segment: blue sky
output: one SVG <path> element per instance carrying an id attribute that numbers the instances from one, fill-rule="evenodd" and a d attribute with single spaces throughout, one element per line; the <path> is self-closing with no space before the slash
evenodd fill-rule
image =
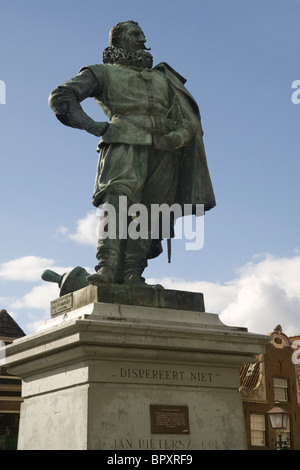
<path id="1" fill-rule="evenodd" d="M 218 205 L 205 216 L 205 240 L 202 250 L 186 251 L 184 240 L 175 240 L 172 247 L 172 263 L 168 265 L 166 252 L 150 263 L 144 275 L 150 280 L 159 280 L 167 287 L 204 292 L 206 311 L 219 314 L 224 323 L 248 327 L 250 331 L 267 333 L 280 323 L 287 334 L 300 334 L 300 249 L 298 208 L 300 191 L 299 184 L 300 165 L 299 154 L 300 105 L 292 104 L 292 82 L 300 79 L 299 0 L 189 0 L 185 2 L 136 0 L 103 2 L 92 0 L 55 0 L 51 2 L 2 0 L 0 40 L 1 48 L 0 79 L 6 85 L 6 101 L 0 104 L 1 211 L 0 250 L 0 307 L 8 310 L 27 334 L 49 317 L 50 300 L 58 295 L 57 286 L 43 282 L 39 277 L 44 269 L 51 268 L 61 273 L 78 265 L 92 271 L 95 264 L 95 222 L 97 214 L 91 203 L 98 154 L 96 148 L 99 139 L 85 132 L 65 127 L 57 121 L 47 102 L 51 90 L 76 74 L 81 66 L 102 61 L 102 51 L 107 46 L 109 29 L 119 21 L 130 19 L 138 21 L 144 31 L 156 64 L 165 61 L 187 78 L 187 87 L 199 104 L 204 131 L 204 139 L 210 172 Z M 104 119 L 101 111 L 92 100 L 84 103 L 84 109 L 96 120 Z"/>

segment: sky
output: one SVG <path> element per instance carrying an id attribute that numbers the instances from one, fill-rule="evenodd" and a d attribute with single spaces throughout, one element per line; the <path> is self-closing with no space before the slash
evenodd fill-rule
<path id="1" fill-rule="evenodd" d="M 0 57 L 0 221 L 0 307 L 8 311 L 28 335 L 50 318 L 50 302 L 59 296 L 58 286 L 41 280 L 43 270 L 50 269 L 62 274 L 79 265 L 93 273 L 95 264 L 97 212 L 91 203 L 98 156 L 96 149 L 99 138 L 82 131 L 64 126 L 57 120 L 48 105 L 48 96 L 54 88 L 75 75 L 82 66 L 102 62 L 102 50 L 108 46 L 109 29 L 118 22 L 130 19 L 138 21 L 146 36 L 155 64 L 165 61 L 187 79 L 186 86 L 198 103 L 201 114 L 208 165 L 218 205 L 206 214 L 204 220 L 204 243 L 202 249 L 186 250 L 186 239 L 172 241 L 172 263 L 167 262 L 166 247 L 160 257 L 150 262 L 144 274 L 148 282 L 160 282 L 165 288 L 203 292 L 207 312 L 217 314 L 225 325 L 247 327 L 251 333 L 269 334 L 279 323 L 288 336 L 300 334 L 300 261 L 299 178 L 300 94 L 296 94 L 300 84 L 300 32 L 299 26 L 300 0 L 187 0 L 183 2 L 171 0 L 112 0 L 108 2 L 97 0 L 54 0 L 50 2 L 11 0 L 1 0 Z M 93 99 L 83 102 L 84 110 L 97 122 L 106 119 Z"/>

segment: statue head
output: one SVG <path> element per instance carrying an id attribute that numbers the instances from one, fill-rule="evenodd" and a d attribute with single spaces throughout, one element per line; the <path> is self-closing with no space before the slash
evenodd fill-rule
<path id="1" fill-rule="evenodd" d="M 146 49 L 145 45 L 146 39 L 144 34 L 137 22 L 130 20 L 124 22 L 120 22 L 111 28 L 109 35 L 109 43 L 112 48 L 112 46 L 124 49 L 130 52 L 134 52 Z"/>

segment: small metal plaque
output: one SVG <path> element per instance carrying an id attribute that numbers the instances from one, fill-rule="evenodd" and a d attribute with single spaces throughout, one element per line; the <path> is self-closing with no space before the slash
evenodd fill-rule
<path id="1" fill-rule="evenodd" d="M 189 425 L 188 406 L 162 405 L 150 405 L 151 429 L 151 433 L 166 434 L 190 434 Z"/>
<path id="2" fill-rule="evenodd" d="M 72 293 L 64 295 L 60 298 L 56 299 L 55 300 L 51 302 L 51 316 L 54 316 L 72 308 L 73 304 L 73 295 Z"/>

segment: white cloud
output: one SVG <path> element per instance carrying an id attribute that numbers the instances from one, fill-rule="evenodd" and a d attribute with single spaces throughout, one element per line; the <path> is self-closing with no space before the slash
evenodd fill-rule
<path id="1" fill-rule="evenodd" d="M 71 270 L 73 268 L 67 267 L 55 266 L 55 261 L 48 258 L 44 258 L 36 256 L 25 256 L 23 257 L 17 258 L 4 263 L 0 264 L 0 279 L 11 281 L 26 281 L 33 282 L 41 280 L 41 276 L 43 272 L 47 269 L 53 270 L 59 274 L 63 274 Z"/>
<path id="2" fill-rule="evenodd" d="M 0 277 L 7 280 L 20 281 L 35 281 L 41 278 L 41 275 L 44 270 L 53 267 L 54 261 L 50 259 L 34 256 L 25 256 L 15 259 L 11 260 L 7 262 L 0 264 Z"/>
<path id="3" fill-rule="evenodd" d="M 23 297 L 12 302 L 11 307 L 14 309 L 39 309 L 49 311 L 50 301 L 58 297 L 59 295 L 59 288 L 57 284 L 51 283 L 46 283 L 43 285 L 35 286 L 26 294 Z"/>
<path id="4" fill-rule="evenodd" d="M 27 334 L 34 333 L 46 321 L 51 319 L 50 310 L 50 302 L 59 297 L 59 288 L 57 284 L 48 282 L 41 285 L 34 286 L 31 290 L 22 297 L 18 298 L 6 298 L 6 308 L 8 312 L 25 332 Z"/>
<path id="5" fill-rule="evenodd" d="M 206 311 L 208 312 L 220 314 L 220 319 L 227 325 L 245 327 L 252 332 L 264 334 L 268 334 L 280 323 L 285 334 L 292 336 L 300 333 L 300 288 L 299 284 L 300 272 L 300 256 L 289 258 L 276 258 L 268 254 L 263 256 L 256 257 L 238 270 L 236 278 L 223 284 L 218 284 L 206 282 L 186 282 L 181 280 L 167 279 L 148 279 L 147 282 L 160 283 L 166 288 L 203 292 Z"/>
<path id="6" fill-rule="evenodd" d="M 97 231 L 99 220 L 99 215 L 95 209 L 94 211 L 87 213 L 85 217 L 78 220 L 76 224 L 77 225 L 76 232 L 72 234 L 68 234 L 69 238 L 79 243 L 91 245 L 96 247 L 97 241 Z M 66 229 L 64 227 L 62 232 L 62 229 L 61 232 L 62 233 L 66 233 Z"/>
<path id="7" fill-rule="evenodd" d="M 27 334 L 35 332 L 40 325 L 50 318 L 50 302 L 59 296 L 59 286 L 55 283 L 45 282 L 44 284 L 33 286 L 30 291 L 20 298 L 12 297 L 0 298 L 1 305 L 4 305 L 9 314 Z M 20 281 L 14 275 L 8 278 L 11 280 Z M 31 278 L 25 280 L 36 280 L 32 274 Z M 41 273 L 39 270 L 38 275 L 39 280 Z"/>
<path id="8" fill-rule="evenodd" d="M 238 271 L 239 277 L 233 282 L 236 287 L 236 295 L 234 300 L 223 309 L 221 317 L 222 321 L 232 324 L 238 321 L 242 322 L 242 326 L 247 326 L 250 331 L 270 333 L 277 324 L 281 324 L 285 333 L 288 335 L 300 334 L 300 290 L 299 286 L 300 268 L 300 257 L 286 258 L 277 258 L 266 254 L 264 258 L 256 263 L 253 260 Z"/>
<path id="9" fill-rule="evenodd" d="M 66 236 L 68 233 L 68 228 L 64 226 L 59 226 L 56 231 L 55 236 L 54 234 L 55 238 L 57 236 L 63 235 L 61 236 Z"/>

